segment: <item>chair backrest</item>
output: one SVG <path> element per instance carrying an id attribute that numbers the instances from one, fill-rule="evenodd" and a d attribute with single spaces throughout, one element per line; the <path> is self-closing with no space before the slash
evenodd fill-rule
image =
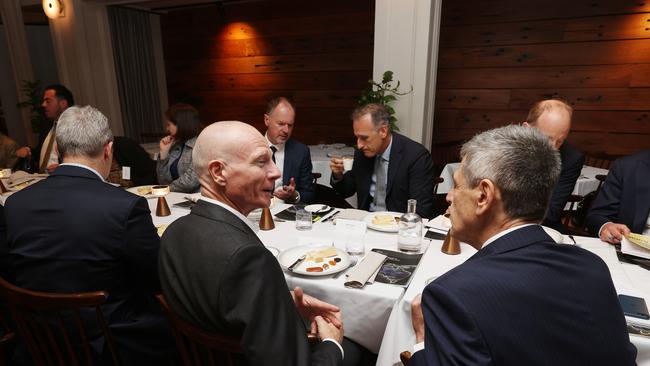
<path id="1" fill-rule="evenodd" d="M 81 315 L 81 310 L 87 308 L 94 308 L 97 321 L 114 365 L 119 365 L 119 359 L 102 312 L 99 306 L 105 303 L 108 294 L 103 291 L 64 294 L 33 291 L 17 287 L 0 278 L 0 301 L 7 303 L 21 341 L 26 346 L 36 365 L 93 365 L 99 355 L 93 355 L 87 330 Z"/>
<path id="2" fill-rule="evenodd" d="M 437 191 L 439 184 L 444 182 L 444 178 L 440 176 L 435 178 L 434 177 L 434 182 L 433 195 L 435 196 L 437 193 Z"/>
<path id="3" fill-rule="evenodd" d="M 171 325 L 177 347 L 182 359 L 183 365 L 187 366 L 210 365 L 217 365 L 225 359 L 227 365 L 234 365 L 234 355 L 242 353 L 238 339 L 209 333 L 193 325 L 178 317 L 168 305 L 163 295 L 159 293 L 156 297 L 161 305 L 165 315 Z"/>
<path id="4" fill-rule="evenodd" d="M 12 331 L 3 315 L 2 310 L 2 304 L 0 304 L 0 366 L 10 365 L 11 363 L 9 359 L 10 354 L 9 349 L 15 337 L 15 333 Z"/>

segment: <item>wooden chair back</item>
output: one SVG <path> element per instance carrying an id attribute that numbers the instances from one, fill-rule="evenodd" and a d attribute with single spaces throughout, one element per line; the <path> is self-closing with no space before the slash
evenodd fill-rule
<path id="1" fill-rule="evenodd" d="M 168 305 L 163 295 L 159 293 L 156 297 L 162 307 L 164 313 L 171 325 L 176 344 L 184 366 L 193 366 L 208 365 L 212 366 L 221 365 L 224 360 L 228 366 L 234 365 L 234 355 L 242 353 L 238 339 L 209 333 L 193 325 L 178 317 Z"/>
<path id="2" fill-rule="evenodd" d="M 108 295 L 105 291 L 60 294 L 28 290 L 12 285 L 0 277 L 0 300 L 8 306 L 19 336 L 32 357 L 35 365 L 93 365 L 99 356 L 93 354 L 85 325 L 80 310 L 84 308 L 94 308 L 99 328 L 103 334 L 108 352 L 114 365 L 119 365 L 119 359 L 102 312 L 99 306 L 105 303 Z"/>

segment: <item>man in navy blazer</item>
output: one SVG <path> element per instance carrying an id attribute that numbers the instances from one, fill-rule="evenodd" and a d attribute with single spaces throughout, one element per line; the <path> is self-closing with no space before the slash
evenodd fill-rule
<path id="1" fill-rule="evenodd" d="M 635 365 L 636 350 L 629 340 L 624 317 L 606 264 L 597 256 L 576 246 L 555 243 L 539 224 L 544 217 L 548 200 L 560 173 L 559 154 L 538 130 L 512 125 L 480 133 L 462 146 L 461 167 L 454 174 L 454 188 L 448 194 L 452 236 L 478 249 L 477 253 L 465 262 L 429 284 L 412 305 L 413 325 L 418 342 L 424 341 L 424 349 L 414 353 L 410 365 Z"/>
<path id="2" fill-rule="evenodd" d="M 109 298 L 102 308 L 123 365 L 166 365 L 171 361 L 174 349 L 170 331 L 153 295 L 160 291 L 157 267 L 159 240 L 151 219 L 149 207 L 145 199 L 104 182 L 111 168 L 113 136 L 106 117 L 94 107 L 69 107 L 60 117 L 57 126 L 56 142 L 59 154 L 63 157 L 63 164 L 59 165 L 49 177 L 8 197 L 5 206 L 7 230 L 7 247 L 0 254 L 5 253 L 9 268 L 3 268 L 3 273 L 10 282 L 27 289 L 61 293 L 95 291 L 108 291 Z M 82 316 L 89 321 L 86 325 L 97 359 L 102 359 L 105 348 L 93 309 L 84 309 Z"/>
<path id="3" fill-rule="evenodd" d="M 522 125 L 536 128 L 548 137 L 554 147 L 560 152 L 561 164 L 561 171 L 560 176 L 551 196 L 547 213 L 543 225 L 550 227 L 563 232 L 564 228 L 561 222 L 562 214 L 569 198 L 573 191 L 577 180 L 580 175 L 585 159 L 584 155 L 572 145 L 566 141 L 571 128 L 573 108 L 561 100 L 549 99 L 537 102 L 530 110 L 526 121 Z"/>
<path id="4" fill-rule="evenodd" d="M 358 108 L 352 113 L 354 135 L 356 136 L 358 150 L 355 151 L 352 169 L 344 173 L 343 160 L 339 158 L 332 158 L 330 162 L 332 173 L 331 184 L 336 191 L 345 197 L 357 194 L 358 208 L 371 211 L 387 211 L 406 212 L 408 199 L 417 199 L 416 211 L 422 217 L 431 218 L 433 214 L 433 197 L 434 175 L 431 154 L 424 146 L 402 135 L 392 132 L 389 123 L 389 115 L 383 106 L 376 104 L 369 104 Z"/>
<path id="5" fill-rule="evenodd" d="M 599 236 L 601 240 L 614 244 L 620 243 L 622 236 L 632 232 L 646 235 L 650 235 L 650 150 L 644 150 L 636 154 L 619 159 L 613 163 L 606 180 L 591 207 L 586 218 L 587 227 L 592 234 Z"/>
<path id="6" fill-rule="evenodd" d="M 267 128 L 265 136 L 272 151 L 273 162 L 280 168 L 281 176 L 276 182 L 276 188 L 273 195 L 289 203 L 309 203 L 314 197 L 314 189 L 312 185 L 312 163 L 309 148 L 291 137 L 295 122 L 295 109 L 291 102 L 285 97 L 277 97 L 270 100 L 267 106 L 267 110 L 264 116 L 264 121 Z"/>

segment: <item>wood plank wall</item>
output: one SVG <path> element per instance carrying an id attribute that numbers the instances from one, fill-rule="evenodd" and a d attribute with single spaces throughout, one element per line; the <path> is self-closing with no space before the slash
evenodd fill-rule
<path id="1" fill-rule="evenodd" d="M 589 156 L 613 157 L 630 154 L 650 147 L 650 1 L 611 0 L 607 1 L 591 0 L 531 0 L 523 2 L 516 0 L 467 0 L 460 2 L 443 0 L 434 130 L 434 159 L 439 167 L 450 161 L 457 160 L 458 143 L 485 129 L 525 120 L 529 108 L 535 101 L 548 98 L 562 98 L 574 107 L 573 125 L 569 140 Z"/>
<path id="2" fill-rule="evenodd" d="M 263 116 L 267 100 L 274 96 L 286 95 L 294 99 L 297 111 L 294 137 L 307 144 L 339 142 L 353 143 L 350 115 L 358 97 L 372 75 L 374 24 L 374 0 L 353 1 L 339 0 L 323 2 L 290 1 L 256 1 L 234 2 L 173 12 L 161 17 L 161 23 L 168 87 L 169 102 L 187 101 L 197 106 L 204 121 L 239 120 L 250 123 L 264 132 Z"/>

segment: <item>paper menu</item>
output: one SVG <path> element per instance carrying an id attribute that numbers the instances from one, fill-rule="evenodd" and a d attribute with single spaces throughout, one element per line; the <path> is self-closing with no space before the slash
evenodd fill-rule
<path id="1" fill-rule="evenodd" d="M 644 241 L 640 241 L 638 237 L 647 238 L 646 240 L 650 239 L 646 236 L 644 236 L 637 234 L 631 234 L 627 237 L 623 237 L 621 241 L 621 251 L 624 253 L 647 259 L 650 259 L 650 249 L 647 249 L 643 244 L 639 245 L 638 243 Z"/>

